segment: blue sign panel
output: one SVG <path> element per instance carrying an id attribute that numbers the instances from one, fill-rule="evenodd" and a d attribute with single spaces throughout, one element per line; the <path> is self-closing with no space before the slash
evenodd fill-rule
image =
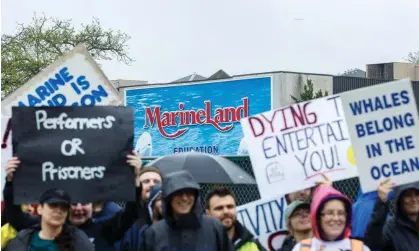
<path id="1" fill-rule="evenodd" d="M 125 105 L 134 107 L 134 139 L 136 152 L 142 156 L 162 156 L 175 153 L 193 151 L 221 155 L 234 155 L 243 153 L 244 149 L 243 135 L 240 123 L 241 118 L 271 110 L 271 77 L 233 80 L 218 82 L 158 87 L 128 89 L 125 93 Z"/>

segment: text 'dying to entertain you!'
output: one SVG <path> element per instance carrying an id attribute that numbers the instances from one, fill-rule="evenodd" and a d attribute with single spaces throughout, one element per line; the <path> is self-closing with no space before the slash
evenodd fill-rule
<path id="1" fill-rule="evenodd" d="M 256 117 L 249 117 L 249 124 L 251 132 L 255 138 L 263 137 L 260 147 L 263 153 L 264 159 L 276 159 L 280 156 L 291 155 L 295 158 L 296 162 L 303 170 L 305 175 L 305 179 L 309 179 L 321 173 L 336 171 L 345 169 L 341 162 L 347 159 L 343 156 L 338 156 L 341 153 L 339 144 L 344 142 L 348 145 L 349 139 L 346 124 L 340 104 L 339 96 L 325 98 L 321 104 L 316 101 L 296 104 L 276 110 L 269 117 L 265 114 Z M 268 169 L 267 171 L 268 181 L 273 181 L 275 174 L 270 174 Z M 331 108 L 326 112 L 319 108 L 326 106 Z M 277 175 L 280 180 L 281 175 Z"/>
<path id="2" fill-rule="evenodd" d="M 373 119 L 355 124 L 354 128 L 358 139 L 362 139 L 370 137 L 376 137 L 383 135 L 378 142 L 367 140 L 364 145 L 366 155 L 368 159 L 375 159 L 380 157 L 392 155 L 409 151 L 412 152 L 418 152 L 415 143 L 415 136 L 412 129 L 416 126 L 416 114 L 406 107 L 406 109 L 398 109 L 398 113 L 391 112 L 386 116 Z M 415 101 L 410 98 L 408 90 L 400 90 L 402 91 L 393 92 L 389 94 L 356 101 L 349 103 L 350 112 L 352 116 L 364 116 L 385 110 L 390 111 L 401 107 L 410 105 Z M 413 154 L 417 156 L 412 156 L 384 163 L 377 161 L 380 164 L 375 164 L 370 167 L 370 175 L 375 180 L 392 177 L 419 171 L 419 154 Z M 402 131 L 401 135 L 395 132 Z"/>
<path id="3" fill-rule="evenodd" d="M 85 130 L 103 130 L 112 128 L 116 119 L 114 116 L 109 115 L 105 117 L 88 118 L 76 117 L 71 118 L 64 112 L 56 117 L 48 117 L 47 110 L 36 110 L 35 115 L 37 130 L 72 130 L 76 131 Z M 46 161 L 42 163 L 42 181 L 65 180 L 84 180 L 103 179 L 106 168 L 105 166 L 67 166 L 65 167 L 57 165 L 51 161 Z M 64 157 L 77 157 L 77 155 L 85 155 L 86 151 L 83 147 L 83 140 L 79 138 L 71 138 L 64 140 L 61 144 L 61 152 Z"/>

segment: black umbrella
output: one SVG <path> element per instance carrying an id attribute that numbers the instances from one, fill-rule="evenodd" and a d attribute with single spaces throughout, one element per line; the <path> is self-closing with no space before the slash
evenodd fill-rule
<path id="1" fill-rule="evenodd" d="M 196 152 L 187 152 L 185 153 L 181 153 L 165 156 L 157 159 L 147 164 L 146 166 L 151 166 L 159 168 L 163 176 L 169 173 L 181 170 L 185 170 L 189 171 L 198 183 L 236 184 L 257 184 L 254 178 L 244 171 L 235 163 L 225 158 L 208 154 Z"/>

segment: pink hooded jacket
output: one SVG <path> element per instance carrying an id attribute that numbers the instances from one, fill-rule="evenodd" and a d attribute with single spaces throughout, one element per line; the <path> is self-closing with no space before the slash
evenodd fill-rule
<path id="1" fill-rule="evenodd" d="M 314 236 L 318 239 L 325 241 L 324 235 L 322 230 L 320 227 L 320 214 L 323 207 L 325 203 L 329 200 L 334 199 L 338 199 L 342 200 L 345 204 L 347 215 L 346 227 L 341 237 L 336 240 L 342 240 L 351 236 L 351 224 L 352 212 L 351 207 L 352 203 L 350 199 L 346 196 L 337 190 L 330 186 L 326 185 L 320 185 L 315 191 L 313 197 L 311 205 L 311 214 L 312 232 Z"/>

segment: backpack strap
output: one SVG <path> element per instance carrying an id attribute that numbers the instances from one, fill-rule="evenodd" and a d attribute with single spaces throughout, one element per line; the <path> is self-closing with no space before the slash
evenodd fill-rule
<path id="1" fill-rule="evenodd" d="M 312 238 L 308 238 L 310 239 L 306 239 L 302 241 L 301 240 L 300 247 L 301 247 L 300 251 L 311 251 Z"/>
<path id="2" fill-rule="evenodd" d="M 363 251 L 363 246 L 364 246 L 362 241 L 355 239 L 351 239 L 351 243 L 352 251 Z"/>

